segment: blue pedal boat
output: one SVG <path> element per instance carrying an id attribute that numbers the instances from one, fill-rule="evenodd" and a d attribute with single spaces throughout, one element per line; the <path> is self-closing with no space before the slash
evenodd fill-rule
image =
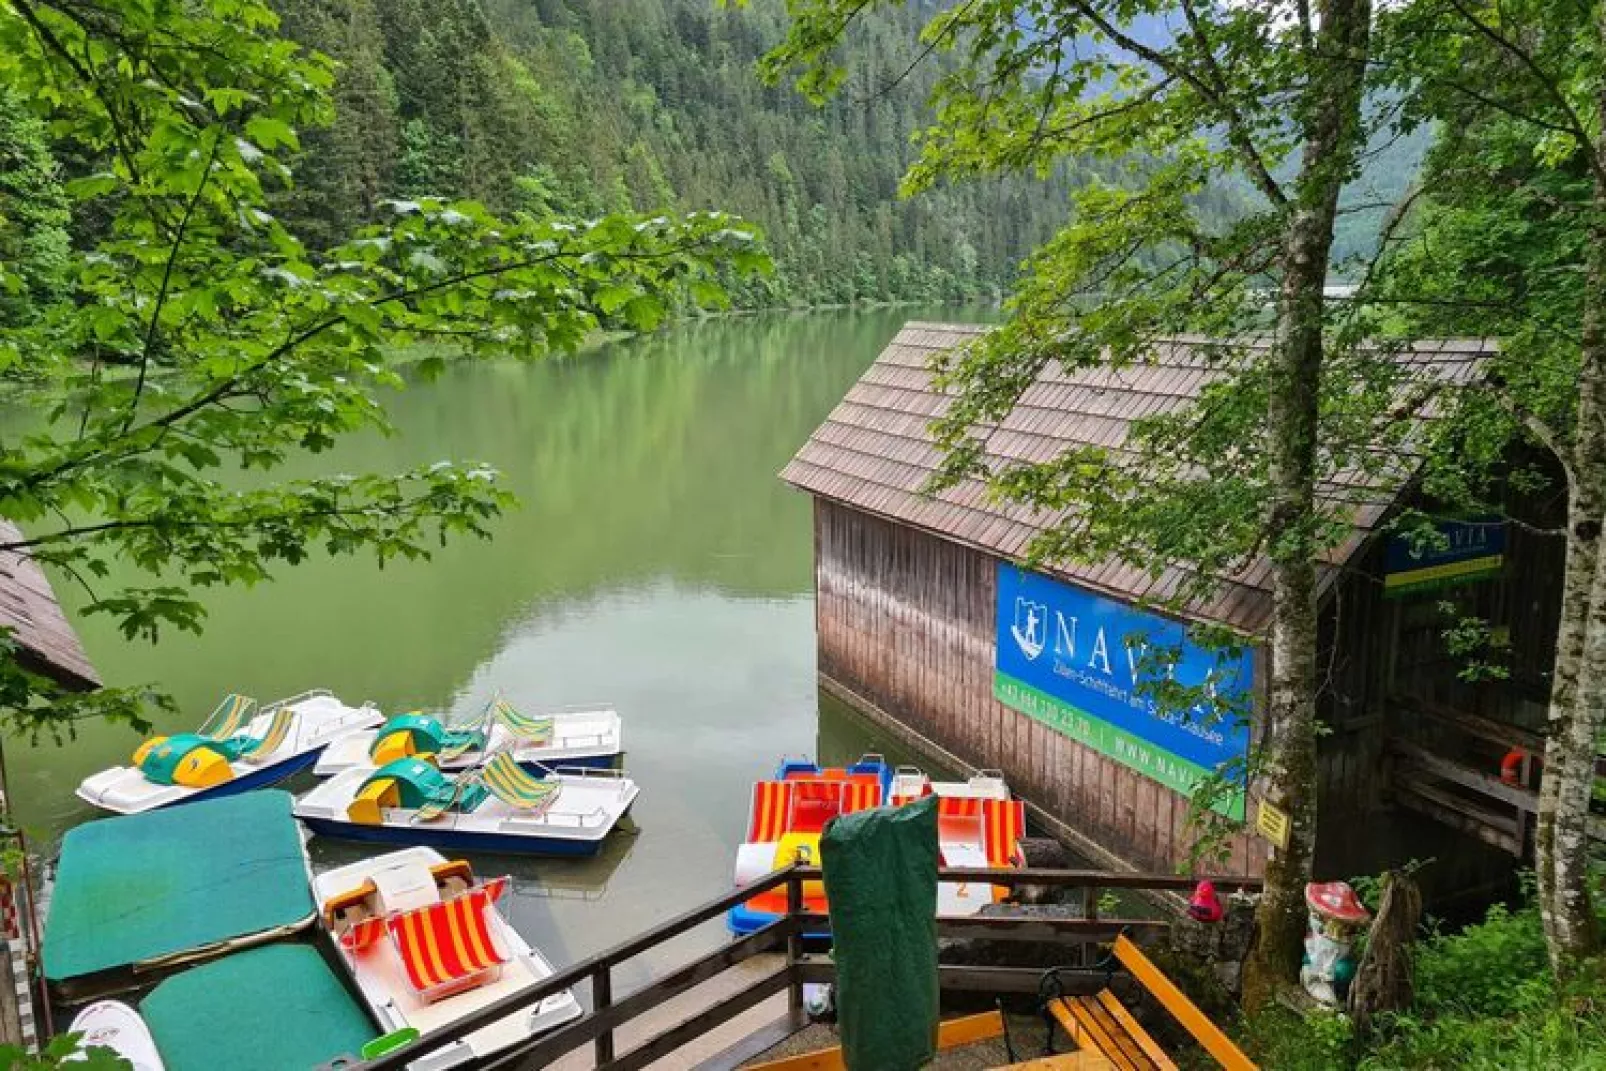
<path id="1" fill-rule="evenodd" d="M 372 703 L 353 708 L 325 690 L 315 690 L 258 707 L 254 700 L 236 694 L 227 697 L 197 731 L 152 737 L 133 753 L 132 765 L 113 767 L 85 778 L 76 794 L 93 806 L 119 814 L 138 814 L 169 806 L 239 794 L 276 784 L 314 763 L 325 748 L 349 734 L 374 729 L 384 718 Z"/>
<path id="2" fill-rule="evenodd" d="M 593 856 L 601 850 L 605 838 L 623 819 L 639 794 L 639 786 L 621 771 L 561 768 L 536 776 L 525 770 L 509 752 L 497 752 L 473 769 L 454 775 L 441 771 L 429 758 L 415 756 L 344 771 L 302 795 L 293 813 L 315 833 L 336 838 L 392 844 L 432 846 L 443 850 L 562 856 Z"/>

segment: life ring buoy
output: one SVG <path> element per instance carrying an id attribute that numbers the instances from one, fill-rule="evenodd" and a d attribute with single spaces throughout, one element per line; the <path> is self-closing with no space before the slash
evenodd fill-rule
<path id="1" fill-rule="evenodd" d="M 1520 786 L 1522 782 L 1522 765 L 1528 754 L 1520 748 L 1513 748 L 1502 758 L 1500 766 L 1500 779 L 1502 783 L 1511 786 Z"/>

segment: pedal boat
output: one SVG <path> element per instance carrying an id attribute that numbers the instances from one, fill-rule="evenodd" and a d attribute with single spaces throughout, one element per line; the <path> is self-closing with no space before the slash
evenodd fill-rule
<path id="1" fill-rule="evenodd" d="M 313 771 L 322 778 L 361 766 L 378 766 L 413 755 L 433 755 L 442 770 L 465 770 L 477 765 L 490 753 L 510 750 L 521 766 L 611 768 L 618 764 L 622 754 L 622 722 L 617 712 L 606 708 L 572 708 L 528 717 L 498 698 L 470 723 L 450 724 L 438 716 L 417 712 L 392 716 L 376 730 L 347 735 L 324 750 Z"/>
<path id="2" fill-rule="evenodd" d="M 456 851 L 513 853 L 558 856 L 592 856 L 599 852 L 608 833 L 624 818 L 640 791 L 635 782 L 618 770 L 560 768 L 535 777 L 505 752 L 497 752 L 479 766 L 455 775 L 444 773 L 427 758 L 416 756 L 395 760 L 381 767 L 365 766 L 340 773 L 301 796 L 293 811 L 314 833 L 339 838 L 387 843 L 432 845 Z"/>
<path id="3" fill-rule="evenodd" d="M 88 1005 L 72 1020 L 67 1032 L 81 1035 L 78 1051 L 63 1060 L 63 1064 L 89 1062 L 88 1049 L 95 1048 L 108 1049 L 135 1071 L 164 1071 L 164 1065 L 148 1026 L 135 1009 L 126 1004 L 110 1000 L 103 1000 Z"/>
<path id="4" fill-rule="evenodd" d="M 847 768 L 823 768 L 812 763 L 784 762 L 775 779 L 755 783 L 746 839 L 738 849 L 734 883 L 743 886 L 795 861 L 818 862 L 818 841 L 826 823 L 839 815 L 880 806 L 902 806 L 933 794 L 938 797 L 939 849 L 942 866 L 965 868 L 1024 866 L 1019 842 L 1024 830 L 1024 805 L 1011 799 L 1006 783 L 998 771 L 983 771 L 964 782 L 934 782 L 918 768 L 902 766 L 890 771 L 880 756 L 867 755 Z M 944 882 L 939 885 L 938 914 L 943 917 L 965 917 L 1006 895 L 1004 887 L 966 882 Z M 742 937 L 778 920 L 787 912 L 785 887 L 758 895 L 728 912 L 727 923 L 732 933 Z M 803 909 L 812 915 L 829 913 L 823 882 L 803 883 Z M 829 940 L 828 929 L 804 935 L 815 940 Z"/>
<path id="5" fill-rule="evenodd" d="M 451 861 L 429 847 L 411 847 L 319 874 L 313 882 L 322 920 L 362 998 L 382 1030 L 389 1034 L 412 1029 L 425 1036 L 485 1007 L 542 982 L 556 973 L 548 960 L 519 935 L 495 905 L 509 880 L 505 877 L 478 883 L 467 861 Z M 583 1008 L 567 989 L 493 1023 L 409 1065 L 415 1071 L 431 1071 L 489 1059 L 497 1053 L 581 1017 Z"/>
<path id="6" fill-rule="evenodd" d="M 322 689 L 274 702 L 260 711 L 255 701 L 240 695 L 229 695 L 196 732 L 152 737 L 134 752 L 131 766 L 114 767 L 84 779 L 76 794 L 91 805 L 119 814 L 137 814 L 172 805 L 232 795 L 275 784 L 315 762 L 321 750 L 349 733 L 372 729 L 384 720 L 372 703 L 353 708 Z"/>

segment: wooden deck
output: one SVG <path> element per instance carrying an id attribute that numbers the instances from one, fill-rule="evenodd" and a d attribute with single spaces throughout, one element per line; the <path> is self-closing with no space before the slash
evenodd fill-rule
<path id="1" fill-rule="evenodd" d="M 575 1071 L 593 1066 L 614 1071 L 639 1071 L 644 1068 L 731 1068 L 757 1056 L 803 1026 L 803 989 L 810 982 L 834 982 L 836 965 L 828 957 L 804 955 L 804 934 L 817 931 L 823 919 L 804 912 L 803 886 L 821 878 L 819 870 L 794 864 L 720 897 L 556 973 L 539 984 L 485 1006 L 442 1029 L 355 1066 L 363 1071 L 398 1071 L 463 1036 L 534 1005 L 550 995 L 590 982 L 591 1008 L 583 1018 L 466 1067 L 566 1068 Z M 1114 939 L 1118 951 L 1130 943 L 1123 934 L 1166 925 L 1151 919 L 1101 917 L 1095 910 L 1101 890 L 1108 888 L 1174 890 L 1192 885 L 1193 879 L 1176 875 L 1059 870 L 943 870 L 938 879 L 975 881 L 1008 886 L 1030 883 L 1080 891 L 1092 910 L 1084 918 L 996 917 L 937 921 L 938 936 L 983 936 L 994 941 L 1065 944 L 1065 963 L 1093 964 L 1098 947 Z M 785 889 L 788 911 L 778 921 L 702 956 L 619 998 L 612 993 L 615 968 L 771 889 Z M 944 965 L 938 971 L 942 990 L 1033 994 L 1041 990 L 1041 968 Z M 1069 995 L 1096 994 L 1107 985 L 1115 968 L 1102 964 L 1071 969 L 1060 975 L 1061 991 Z M 1222 878 L 1218 887 L 1259 889 L 1257 878 Z"/>

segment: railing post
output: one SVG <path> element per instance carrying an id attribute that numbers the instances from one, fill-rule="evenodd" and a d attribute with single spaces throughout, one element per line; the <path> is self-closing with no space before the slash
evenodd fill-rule
<path id="1" fill-rule="evenodd" d="M 593 1014 L 600 1014 L 612 1004 L 611 983 L 611 967 L 602 964 L 592 975 Z M 615 1053 L 613 1032 L 611 1028 L 604 1031 L 597 1036 L 594 1043 L 595 1062 L 598 1068 L 602 1068 L 613 1061 Z"/>
<path id="2" fill-rule="evenodd" d="M 1085 921 L 1096 921 L 1099 916 L 1099 906 L 1100 890 L 1097 886 L 1087 885 L 1082 889 L 1082 916 Z M 1095 951 L 1096 943 L 1084 940 L 1081 947 L 1082 966 L 1087 967 L 1095 966 L 1097 962 Z"/>
<path id="3" fill-rule="evenodd" d="M 787 938 L 787 964 L 791 977 L 789 983 L 789 1009 L 794 1015 L 803 1009 L 803 984 L 796 974 L 803 954 L 803 935 L 801 917 L 803 910 L 802 881 L 797 877 L 795 864 L 787 883 L 787 908 L 789 927 Z"/>

